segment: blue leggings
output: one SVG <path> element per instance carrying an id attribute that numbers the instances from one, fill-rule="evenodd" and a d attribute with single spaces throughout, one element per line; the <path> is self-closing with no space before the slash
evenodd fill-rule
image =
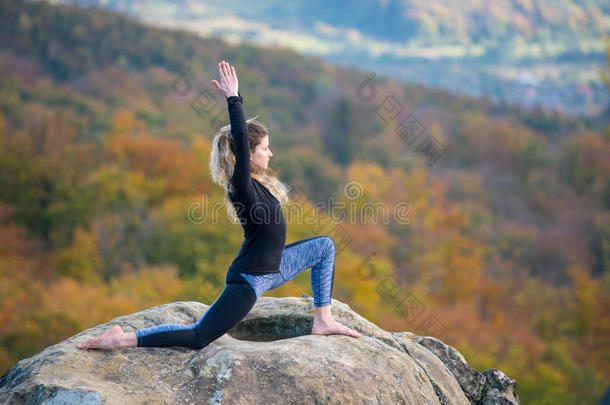
<path id="1" fill-rule="evenodd" d="M 306 269 L 311 268 L 311 283 L 315 307 L 330 305 L 334 279 L 334 275 L 336 248 L 334 240 L 328 236 L 318 236 L 297 241 L 285 246 L 280 265 L 280 272 L 260 275 L 227 272 L 224 290 L 198 321 L 192 325 L 176 324 L 164 324 L 135 330 L 139 347 L 165 347 L 180 346 L 201 349 L 235 327 L 250 311 L 259 297 L 267 291 L 278 287 L 291 280 Z"/>

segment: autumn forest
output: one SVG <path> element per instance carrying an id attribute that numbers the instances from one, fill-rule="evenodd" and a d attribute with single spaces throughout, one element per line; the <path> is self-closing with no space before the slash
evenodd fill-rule
<path id="1" fill-rule="evenodd" d="M 168 302 L 192 300 L 210 304 L 223 289 L 226 270 L 243 242 L 242 228 L 227 219 L 221 188 L 212 181 L 208 168 L 212 137 L 229 120 L 225 100 L 211 84 L 218 60 L 226 59 L 237 68 L 247 117 L 257 116 L 268 128 L 275 155 L 270 166 L 292 189 L 287 241 L 324 234 L 335 237 L 338 249 L 333 297 L 387 330 L 436 336 L 459 350 L 476 369 L 498 368 L 517 380 L 520 400 L 533 404 L 590 404 L 598 400 L 610 384 L 610 116 L 578 118 L 453 94 L 395 80 L 384 75 L 336 66 L 289 51 L 226 43 L 220 39 L 201 39 L 190 33 L 149 27 L 102 10 L 7 0 L 0 5 L 0 263 L 0 375 L 20 360 L 85 329 L 123 315 Z M 266 295 L 275 297 L 311 294 L 309 271 Z M 437 155 L 418 145 L 423 138 L 435 142 Z M 391 213 L 385 221 L 378 212 Z"/>

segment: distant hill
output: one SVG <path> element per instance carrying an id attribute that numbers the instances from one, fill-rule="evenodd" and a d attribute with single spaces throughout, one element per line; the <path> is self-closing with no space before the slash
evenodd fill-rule
<path id="1" fill-rule="evenodd" d="M 363 0 L 348 2 L 297 1 L 285 2 L 274 0 L 260 1 L 245 7 L 242 2 L 213 0 L 204 3 L 194 0 L 166 1 L 124 0 L 58 0 L 53 2 L 93 5 L 127 13 L 148 23 L 192 30 L 206 36 L 220 36 L 235 41 L 285 46 L 310 55 L 317 55 L 335 63 L 391 74 L 400 79 L 474 95 L 486 95 L 494 99 L 520 103 L 526 106 L 540 105 L 547 109 L 557 108 L 569 114 L 594 114 L 606 108 L 610 101 L 607 89 L 599 79 L 599 68 L 605 66 L 606 46 L 601 36 L 610 33 L 610 8 L 604 0 L 581 1 L 517 0 L 498 2 L 463 1 Z"/>
<path id="2" fill-rule="evenodd" d="M 219 127 L 228 123 L 226 100 L 209 82 L 217 76 L 217 62 L 224 58 L 236 66 L 248 116 L 258 115 L 270 131 L 274 153 L 271 166 L 292 189 L 297 215 L 287 215 L 289 242 L 314 235 L 332 235 L 337 243 L 334 297 L 388 330 L 409 330 L 420 336 L 438 336 L 461 351 L 478 370 L 497 367 L 519 381 L 519 396 L 524 403 L 596 403 L 610 383 L 610 312 L 610 114 L 576 118 L 448 92 L 378 74 L 370 80 L 367 70 L 341 67 L 289 50 L 243 44 L 233 45 L 220 38 L 200 38 L 194 33 L 151 26 L 107 10 L 15 0 L 0 1 L 0 320 L 0 374 L 24 358 L 110 318 L 169 302 L 194 300 L 210 304 L 223 289 L 226 269 L 244 241 L 241 226 L 228 223 L 222 204 L 224 192 L 212 181 L 209 168 L 211 141 Z M 310 289 L 310 276 L 306 272 L 268 295 L 297 296 Z M 431 165 L 424 143 L 443 146 L 445 153 Z"/>

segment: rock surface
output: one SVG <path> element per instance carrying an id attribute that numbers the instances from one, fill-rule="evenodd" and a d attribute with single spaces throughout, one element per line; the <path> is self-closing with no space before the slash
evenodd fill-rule
<path id="1" fill-rule="evenodd" d="M 209 306 L 195 302 L 177 302 L 155 307 L 133 314 L 116 318 L 105 324 L 88 329 L 29 358 L 21 360 L 0 379 L 0 403 L 31 404 L 247 404 L 258 403 L 315 404 L 518 404 L 517 383 L 495 368 L 481 373 L 469 366 L 457 350 L 432 337 L 421 337 L 408 332 L 389 333 L 363 318 L 345 304 L 333 299 L 333 316 L 340 322 L 359 331 L 363 335 L 359 339 L 343 335 L 312 336 L 313 298 L 305 294 L 301 298 L 291 297 L 283 298 L 261 297 L 246 318 L 232 330 L 201 350 L 180 347 L 166 348 L 132 348 L 109 351 L 95 350 L 84 351 L 76 348 L 76 343 L 102 333 L 117 324 L 127 331 L 163 323 L 195 323 Z"/>

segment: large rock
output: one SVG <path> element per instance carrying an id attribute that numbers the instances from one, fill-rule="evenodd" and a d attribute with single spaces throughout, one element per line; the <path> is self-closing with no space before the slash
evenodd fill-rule
<path id="1" fill-rule="evenodd" d="M 314 309 L 312 297 L 305 294 L 299 298 L 291 297 L 283 298 L 261 297 L 247 317 L 231 331 L 201 350 L 186 348 L 133 348 L 110 351 L 93 350 L 85 351 L 76 348 L 76 343 L 101 333 L 118 324 L 127 331 L 163 323 L 195 323 L 209 306 L 194 302 L 179 302 L 163 305 L 118 318 L 84 331 L 29 358 L 20 361 L 0 379 L 0 403 L 31 404 L 221 404 L 281 403 L 286 404 L 468 404 L 517 403 L 516 382 L 494 368 L 481 373 L 471 368 L 455 349 L 432 337 L 420 337 L 408 332 L 391 333 L 383 330 L 356 313 L 346 304 L 333 299 L 333 316 L 363 334 L 359 339 L 343 335 L 311 336 Z"/>

